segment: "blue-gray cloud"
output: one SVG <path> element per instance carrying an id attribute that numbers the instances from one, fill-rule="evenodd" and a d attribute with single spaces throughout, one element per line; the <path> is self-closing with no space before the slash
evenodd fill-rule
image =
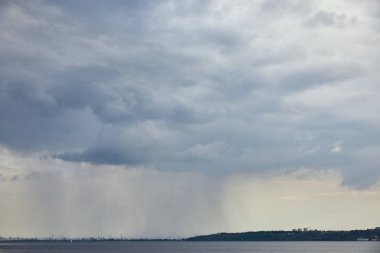
<path id="1" fill-rule="evenodd" d="M 187 170 L 201 170 L 212 174 L 231 173 L 236 171 L 281 172 L 303 167 L 319 170 L 336 170 L 342 173 L 343 184 L 360 188 L 373 184 L 379 179 L 380 174 L 375 165 L 378 160 L 376 154 L 371 152 L 363 159 L 363 150 L 376 149 L 380 144 L 374 137 L 378 135 L 379 89 L 377 85 L 379 59 L 377 49 L 376 22 L 367 17 L 373 15 L 369 10 L 376 2 L 358 10 L 355 3 L 345 3 L 344 9 L 320 6 L 317 1 L 263 1 L 238 5 L 222 1 L 185 1 L 180 3 L 168 1 L 113 1 L 98 3 L 90 1 L 3 1 L 0 13 L 0 142 L 19 151 L 47 151 L 51 156 L 65 160 L 101 164 L 143 164 L 158 169 Z"/>

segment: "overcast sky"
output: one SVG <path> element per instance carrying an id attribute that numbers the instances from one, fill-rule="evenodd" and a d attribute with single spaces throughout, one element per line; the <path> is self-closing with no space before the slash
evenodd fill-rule
<path id="1" fill-rule="evenodd" d="M 83 236 L 176 237 L 224 231 L 283 229 L 310 227 L 321 229 L 352 229 L 380 226 L 380 197 L 380 3 L 376 0 L 361 1 L 345 0 L 159 1 L 116 0 L 108 1 L 73 0 L 39 1 L 12 1 L 2 0 L 0 7 L 0 236 L 44 236 L 48 235 Z"/>

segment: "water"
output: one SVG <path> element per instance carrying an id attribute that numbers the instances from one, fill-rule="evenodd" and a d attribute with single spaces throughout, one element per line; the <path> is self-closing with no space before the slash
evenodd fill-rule
<path id="1" fill-rule="evenodd" d="M 286 242 L 151 242 L 117 242 L 112 242 L 21 242 L 14 242 L 10 243 L 0 242 L 0 253 L 77 253 L 81 252 L 94 253 L 104 253 L 108 252 L 117 253 L 121 252 L 128 253 L 175 253 L 179 252 L 190 253 L 279 253 L 380 253 L 380 242 Z"/>

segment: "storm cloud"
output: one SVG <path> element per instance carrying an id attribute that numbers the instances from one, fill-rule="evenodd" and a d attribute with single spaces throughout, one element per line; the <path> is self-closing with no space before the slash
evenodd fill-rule
<path id="1" fill-rule="evenodd" d="M 211 173 L 230 173 L 242 171 L 281 171 L 303 167 L 319 170 L 335 169 L 342 173 L 345 184 L 361 187 L 371 185 L 379 178 L 380 172 L 373 168 L 378 159 L 376 155 L 361 159 L 363 150 L 380 148 L 380 143 L 373 137 L 378 135 L 379 89 L 377 84 L 379 59 L 377 47 L 379 37 L 375 30 L 378 21 L 369 14 L 372 3 L 358 5 L 354 2 L 281 1 L 255 1 L 248 3 L 189 1 L 180 2 L 112 1 L 106 4 L 84 1 L 79 4 L 69 1 L 5 1 L 1 7 L 0 47 L 1 61 L 0 140 L 3 144 L 21 151 L 47 151 L 51 156 L 65 160 L 101 164 L 144 164 L 158 169 L 207 171 Z M 342 143 L 341 152 L 333 152 L 330 147 L 338 142 Z M 363 183 L 350 180 L 356 174 L 362 178 Z"/>
<path id="2" fill-rule="evenodd" d="M 376 0 L 366 1 L 273 1 L 269 0 L 245 1 L 111 1 L 104 2 L 83 1 L 2 1 L 0 7 L 0 145 L 16 155 L 36 157 L 75 166 L 86 164 L 88 170 L 102 166 L 114 166 L 158 173 L 199 173 L 208 178 L 249 174 L 264 179 L 271 176 L 282 176 L 305 170 L 313 174 L 333 173 L 340 181 L 341 186 L 361 190 L 368 189 L 379 183 L 380 118 L 379 53 L 380 6 Z M 0 180 L 8 170 L 0 167 Z"/>

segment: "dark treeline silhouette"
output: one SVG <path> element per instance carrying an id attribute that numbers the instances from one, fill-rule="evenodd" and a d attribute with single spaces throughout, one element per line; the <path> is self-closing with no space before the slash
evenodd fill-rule
<path id="1" fill-rule="evenodd" d="M 186 240 L 191 241 L 345 241 L 368 240 L 380 240 L 380 229 L 369 229 L 365 230 L 337 231 L 322 231 L 318 230 L 308 231 L 263 231 L 253 232 L 231 233 L 221 233 L 208 235 L 204 235 L 187 238 Z"/>

